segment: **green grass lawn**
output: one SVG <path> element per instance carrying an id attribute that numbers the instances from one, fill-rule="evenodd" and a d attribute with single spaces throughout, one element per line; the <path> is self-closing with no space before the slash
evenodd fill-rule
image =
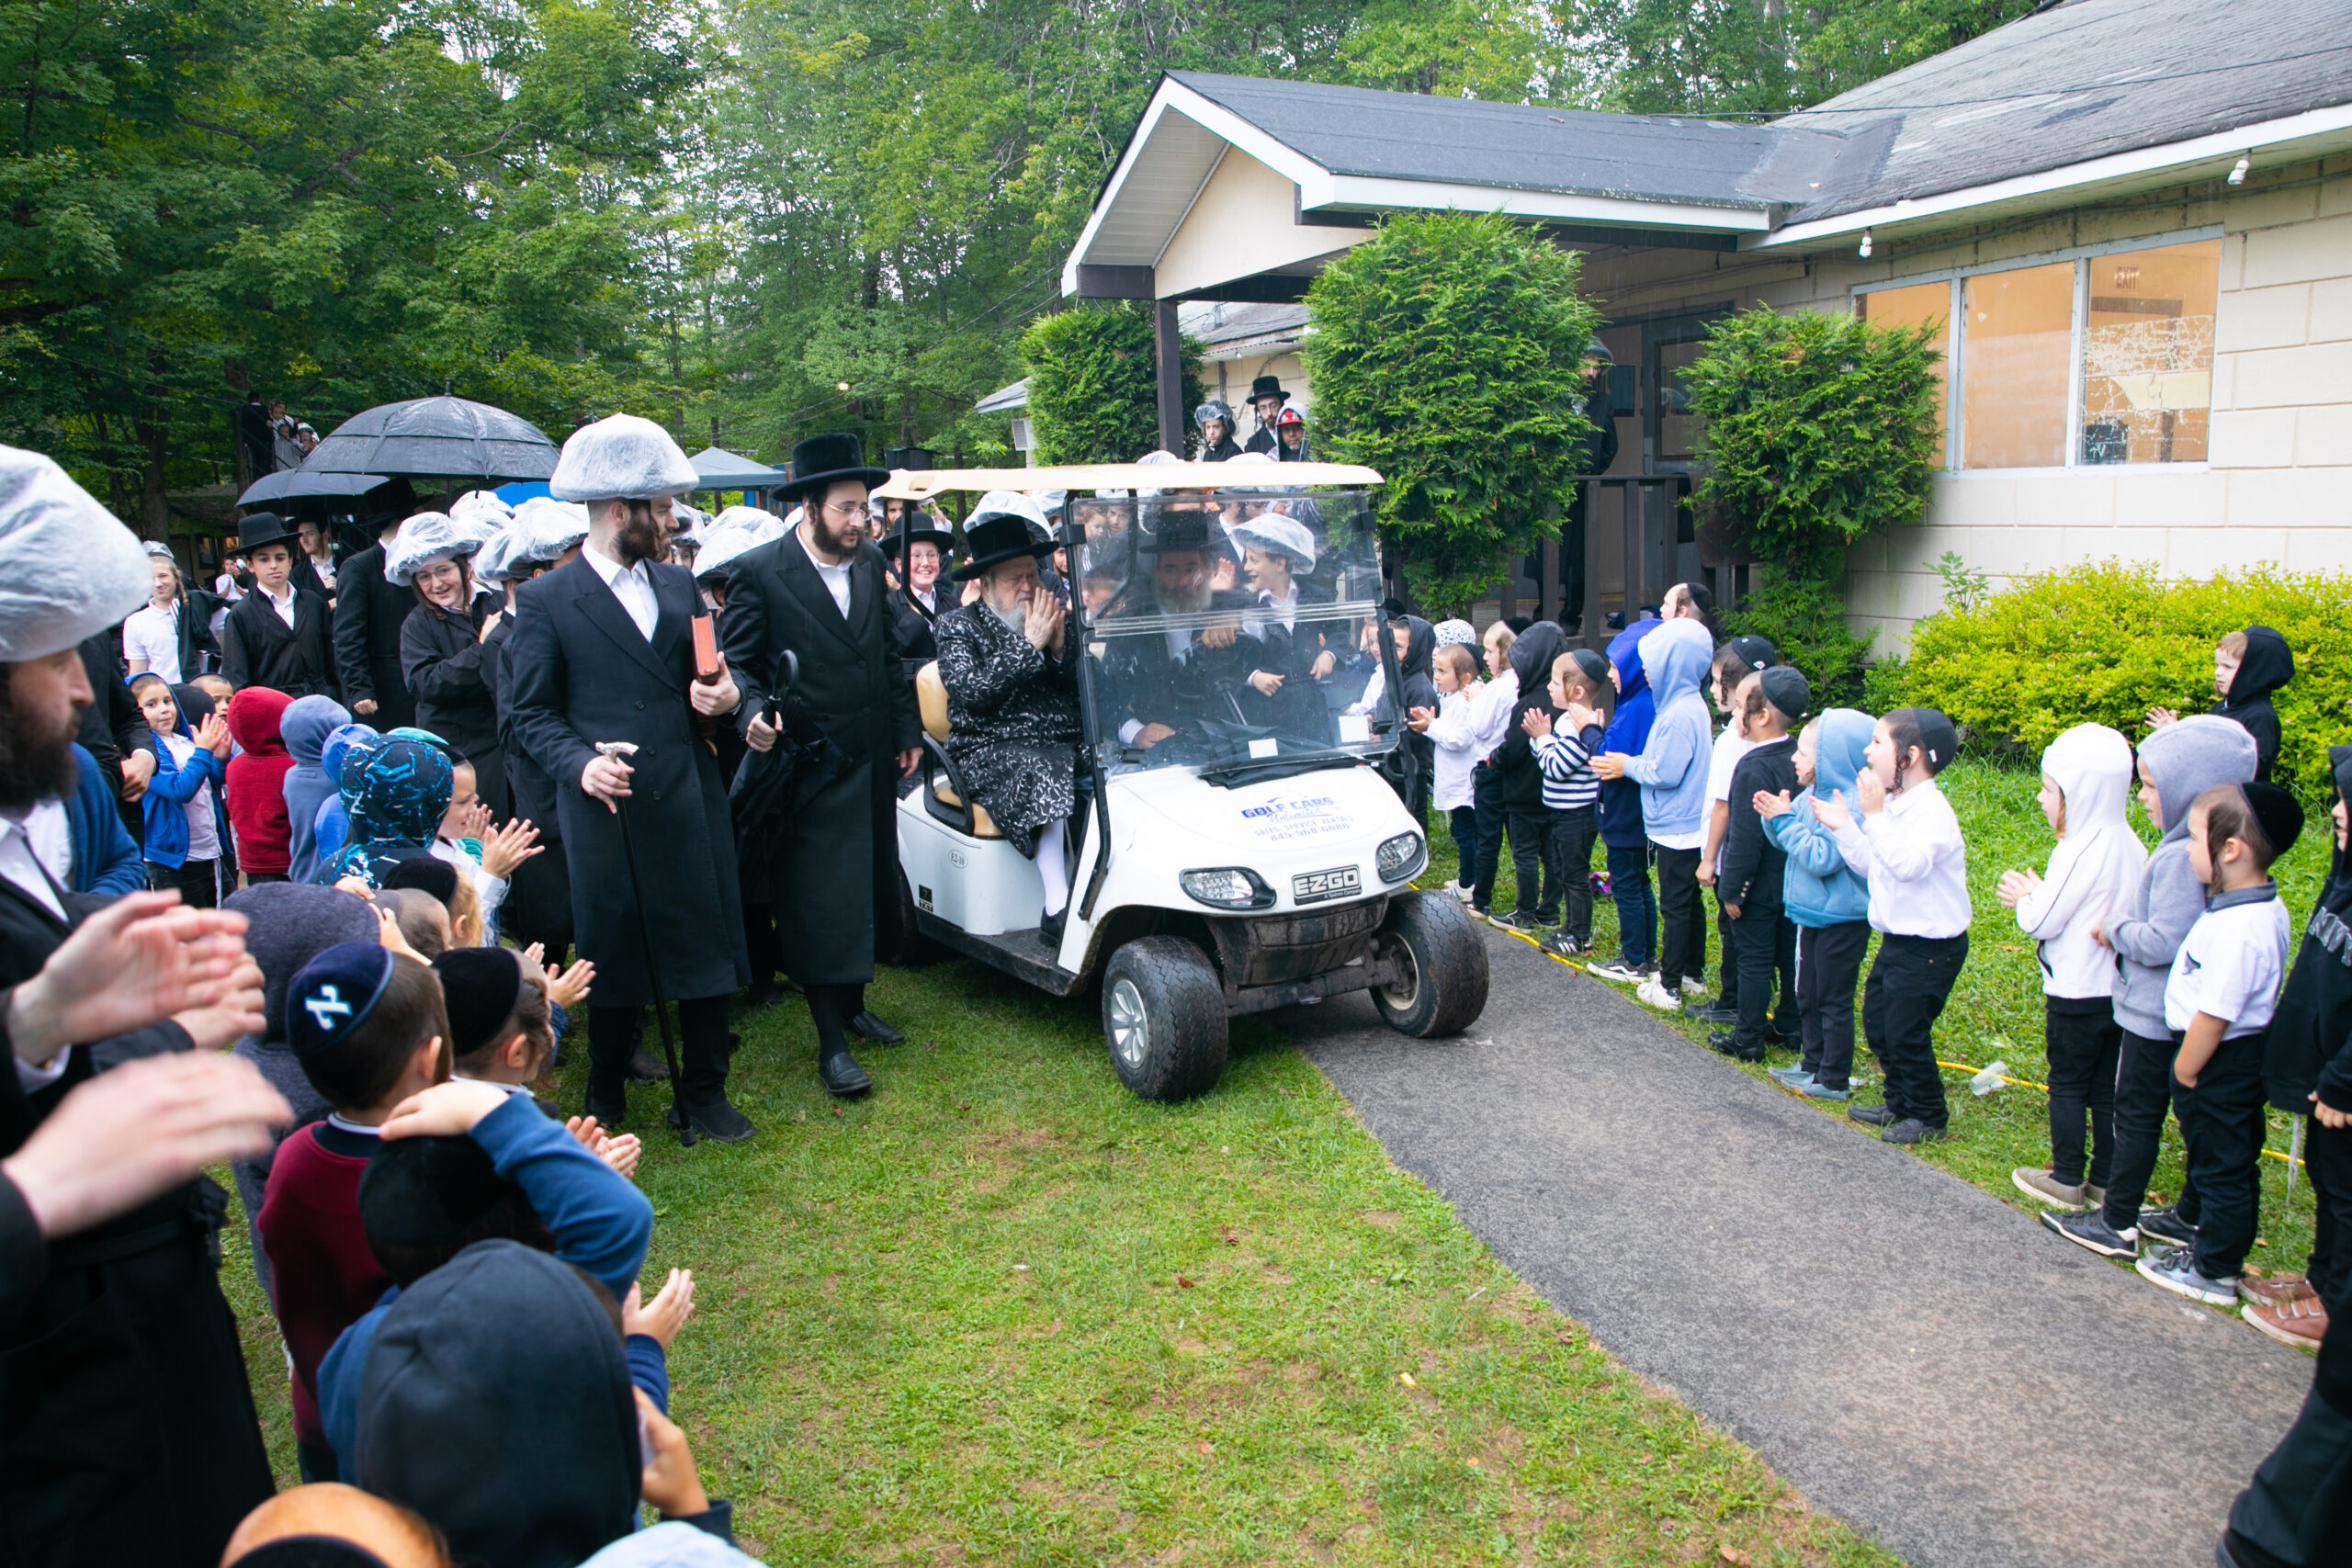
<path id="1" fill-rule="evenodd" d="M 2031 946 L 1995 893 L 1999 875 L 2009 868 L 2042 869 L 2055 842 L 2035 799 L 2039 773 L 1962 761 L 1940 776 L 1968 843 L 1969 882 L 1973 910 L 1968 962 L 1935 1032 L 1938 1058 L 1982 1067 L 1997 1059 L 2009 1065 L 2008 1077 L 2047 1083 L 2040 970 Z M 1915 1148 L 1919 1156 L 1970 1179 L 2030 1215 L 2041 1210 L 2010 1182 L 2013 1168 L 2049 1166 L 2048 1100 L 2038 1089 L 2010 1085 L 1980 1099 L 1968 1092 L 1968 1074 L 1944 1074 L 1952 1107 L 1951 1139 Z M 2299 1176 L 2291 1201 L 2286 1193 L 2287 1162 L 2265 1157 L 2259 1238 L 2249 1266 L 2266 1271 L 2300 1270 L 2312 1238 L 2313 1210 L 2309 1190 Z M 2298 935 L 2327 873 L 2331 828 L 2324 815 L 2313 813 L 2294 850 L 2274 868 Z M 2177 1128 L 2169 1121 L 2151 1193 L 2169 1196 L 2180 1181 L 2182 1152 Z M 1457 852 L 1442 827 L 1432 837 L 1432 864 L 1421 883 L 1436 887 L 1455 874 Z M 1857 1014 L 1856 1100 L 1866 1103 L 1880 1100 L 1883 1089 L 1860 1033 Z M 1603 959 L 1618 951 L 1614 904 L 1596 900 L 1594 947 Z M 2290 1148 L 2290 1117 L 2271 1111 L 2269 1146 L 2282 1154 Z M 1707 897 L 1711 985 L 1720 979 L 1712 897 Z M 1703 1050 L 1710 1027 L 1679 1018 L 1668 1021 Z M 1796 1051 L 1775 1051 L 1751 1075 L 1797 1060 Z M 2131 818 L 2151 846 L 2157 835 L 2135 803 Z M 1805 1101 L 1843 1122 L 1845 1107 L 1830 1101 Z M 1508 908 L 1510 895 L 1498 889 L 1497 908 Z M 1507 853 L 1501 880 L 1512 886 Z M 1856 1136 L 1875 1136 L 1874 1130 L 1855 1126 Z"/>
<path id="2" fill-rule="evenodd" d="M 750 1145 L 684 1150 L 649 1129 L 640 1179 L 659 1215 L 648 1273 L 676 1264 L 695 1269 L 698 1310 L 673 1355 L 673 1412 L 688 1429 L 711 1494 L 735 1498 L 740 1536 L 770 1563 L 1713 1562 L 1883 1564 L 1895 1559 L 1792 1494 L 1753 1453 L 1623 1369 L 1499 1264 L 1432 1191 L 1396 1169 L 1270 1018 L 1238 1021 L 1232 1064 L 1214 1095 L 1174 1108 L 1138 1101 L 1117 1084 L 1091 1005 L 1052 1001 L 977 965 L 885 973 L 874 1004 L 911 1036 L 904 1049 L 866 1053 L 878 1092 L 839 1109 L 817 1089 L 808 1014 L 795 998 L 746 1021 L 733 1089 L 763 1131 Z M 254 1283 L 241 1223 L 232 1226 L 228 1278 L 281 1480 L 294 1480 L 281 1348 Z M 641 1124 L 666 1104 L 665 1089 L 632 1097 Z"/>

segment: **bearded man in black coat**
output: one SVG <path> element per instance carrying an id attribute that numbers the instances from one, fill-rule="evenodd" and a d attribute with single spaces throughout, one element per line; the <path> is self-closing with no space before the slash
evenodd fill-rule
<path id="1" fill-rule="evenodd" d="M 911 688 L 902 677 L 903 650 L 888 602 L 883 553 L 866 538 L 867 492 L 888 476 L 865 465 L 858 437 L 839 434 L 803 441 L 793 450 L 794 496 L 804 503 L 804 521 L 783 537 L 740 555 L 729 569 L 724 621 L 727 662 L 744 695 L 739 719 L 748 746 L 767 752 L 786 729 L 802 744 L 819 743 L 840 766 L 785 827 L 768 878 L 785 966 L 808 995 L 820 1045 L 820 1075 L 830 1093 L 851 1096 L 871 1088 L 871 1079 L 848 1049 L 847 1034 L 888 1046 L 904 1037 L 867 1010 L 864 995 L 882 943 L 897 944 L 900 879 L 896 854 L 896 780 L 912 773 L 919 761 L 920 725 Z"/>
<path id="2" fill-rule="evenodd" d="M 555 778 L 560 838 L 569 864 L 577 948 L 597 969 L 589 999 L 590 1074 L 585 1110 L 608 1126 L 619 1124 L 640 1007 L 656 999 L 644 950 L 650 941 L 663 997 L 678 1003 L 684 1065 L 674 1114 L 714 1141 L 741 1142 L 756 1129 L 726 1098 L 729 1002 L 749 980 L 730 811 L 714 754 L 696 724 L 736 709 L 739 692 L 722 665 L 715 681 L 698 681 L 692 624 L 703 606 L 688 569 L 667 564 L 668 539 L 650 502 L 692 490 L 701 479 L 662 427 L 624 413 L 582 428 L 567 442 L 550 487 L 558 498 L 586 502 L 591 532 L 575 559 L 519 587 L 507 646 L 510 735 Z M 613 741 L 634 746 L 624 757 L 598 750 Z"/>

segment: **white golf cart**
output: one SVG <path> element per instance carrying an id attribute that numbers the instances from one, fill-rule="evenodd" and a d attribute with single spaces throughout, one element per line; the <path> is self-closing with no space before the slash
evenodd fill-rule
<path id="1" fill-rule="evenodd" d="M 1361 648 L 1375 652 L 1387 691 L 1400 688 L 1393 639 L 1374 634 L 1385 587 L 1363 486 L 1380 482 L 1373 470 L 1340 465 L 1174 464 L 909 473 L 881 492 L 912 499 L 1001 488 L 1069 491 L 1060 541 L 1083 723 L 1070 903 L 1057 943 L 1043 939 L 1039 875 L 974 802 L 948 749 L 947 705 L 935 663 L 919 671 L 925 758 L 920 784 L 899 803 L 902 928 L 1064 998 L 1100 979 L 1106 1043 L 1118 1076 L 1138 1096 L 1172 1101 L 1207 1091 L 1226 1062 L 1228 1018 L 1363 989 L 1387 1024 L 1416 1038 L 1456 1034 L 1482 1013 L 1488 989 L 1487 953 L 1475 924 L 1453 899 L 1408 886 L 1427 863 L 1427 844 L 1389 781 L 1408 767 L 1400 730 L 1365 709 Z M 1272 511 L 1292 520 L 1295 599 L 1264 604 L 1230 531 Z"/>

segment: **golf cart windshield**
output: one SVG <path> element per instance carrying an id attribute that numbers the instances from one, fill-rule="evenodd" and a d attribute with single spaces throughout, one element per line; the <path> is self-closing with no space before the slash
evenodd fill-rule
<path id="1" fill-rule="evenodd" d="M 1070 565 L 1083 611 L 1090 687 L 1088 739 L 1106 772 L 1184 765 L 1212 773 L 1298 761 L 1377 757 L 1396 745 L 1394 706 L 1366 694 L 1379 671 L 1383 691 L 1396 682 L 1394 646 L 1377 633 L 1382 584 L 1371 513 L 1363 491 L 1287 491 L 1270 488 L 1071 499 L 1064 538 L 1074 542 Z"/>

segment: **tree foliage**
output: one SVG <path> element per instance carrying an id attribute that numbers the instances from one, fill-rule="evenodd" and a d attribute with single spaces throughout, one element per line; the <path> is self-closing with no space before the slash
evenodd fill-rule
<path id="1" fill-rule="evenodd" d="M 1409 564 L 1411 587 L 1426 604 L 1464 605 L 1499 581 L 1506 563 L 1534 546 L 1582 467 L 1583 443 L 1592 427 L 1581 413 L 1583 357 L 1598 321 L 1598 309 L 1579 292 L 1580 257 L 1495 214 L 1437 213 L 1392 217 L 1373 237 L 1331 261 L 1309 288 L 1306 361 L 1315 387 L 1317 440 L 1326 455 L 1374 467 L 1386 479 L 1377 501 L 1386 535 Z"/>
<path id="2" fill-rule="evenodd" d="M 1881 327 L 1852 317 L 1806 310 L 1785 316 L 1762 306 L 1714 324 L 1704 351 L 1686 377 L 1691 409 L 1704 419 L 1709 473 L 1691 499 L 1724 513 L 1760 560 L 1799 575 L 1820 576 L 1834 570 L 1845 547 L 1875 530 L 1916 520 L 1926 505 L 1941 433 L 1932 325 Z"/>
<path id="3" fill-rule="evenodd" d="M 1157 408 L 1154 314 L 1148 306 L 1125 301 L 1102 305 L 1086 305 L 1039 319 L 1023 333 L 1020 346 L 1030 376 L 1029 410 L 1039 463 L 1126 463 L 1161 446 Z M 1184 343 L 1184 401 L 1187 412 L 1204 398 L 1198 366 L 1198 344 Z"/>

